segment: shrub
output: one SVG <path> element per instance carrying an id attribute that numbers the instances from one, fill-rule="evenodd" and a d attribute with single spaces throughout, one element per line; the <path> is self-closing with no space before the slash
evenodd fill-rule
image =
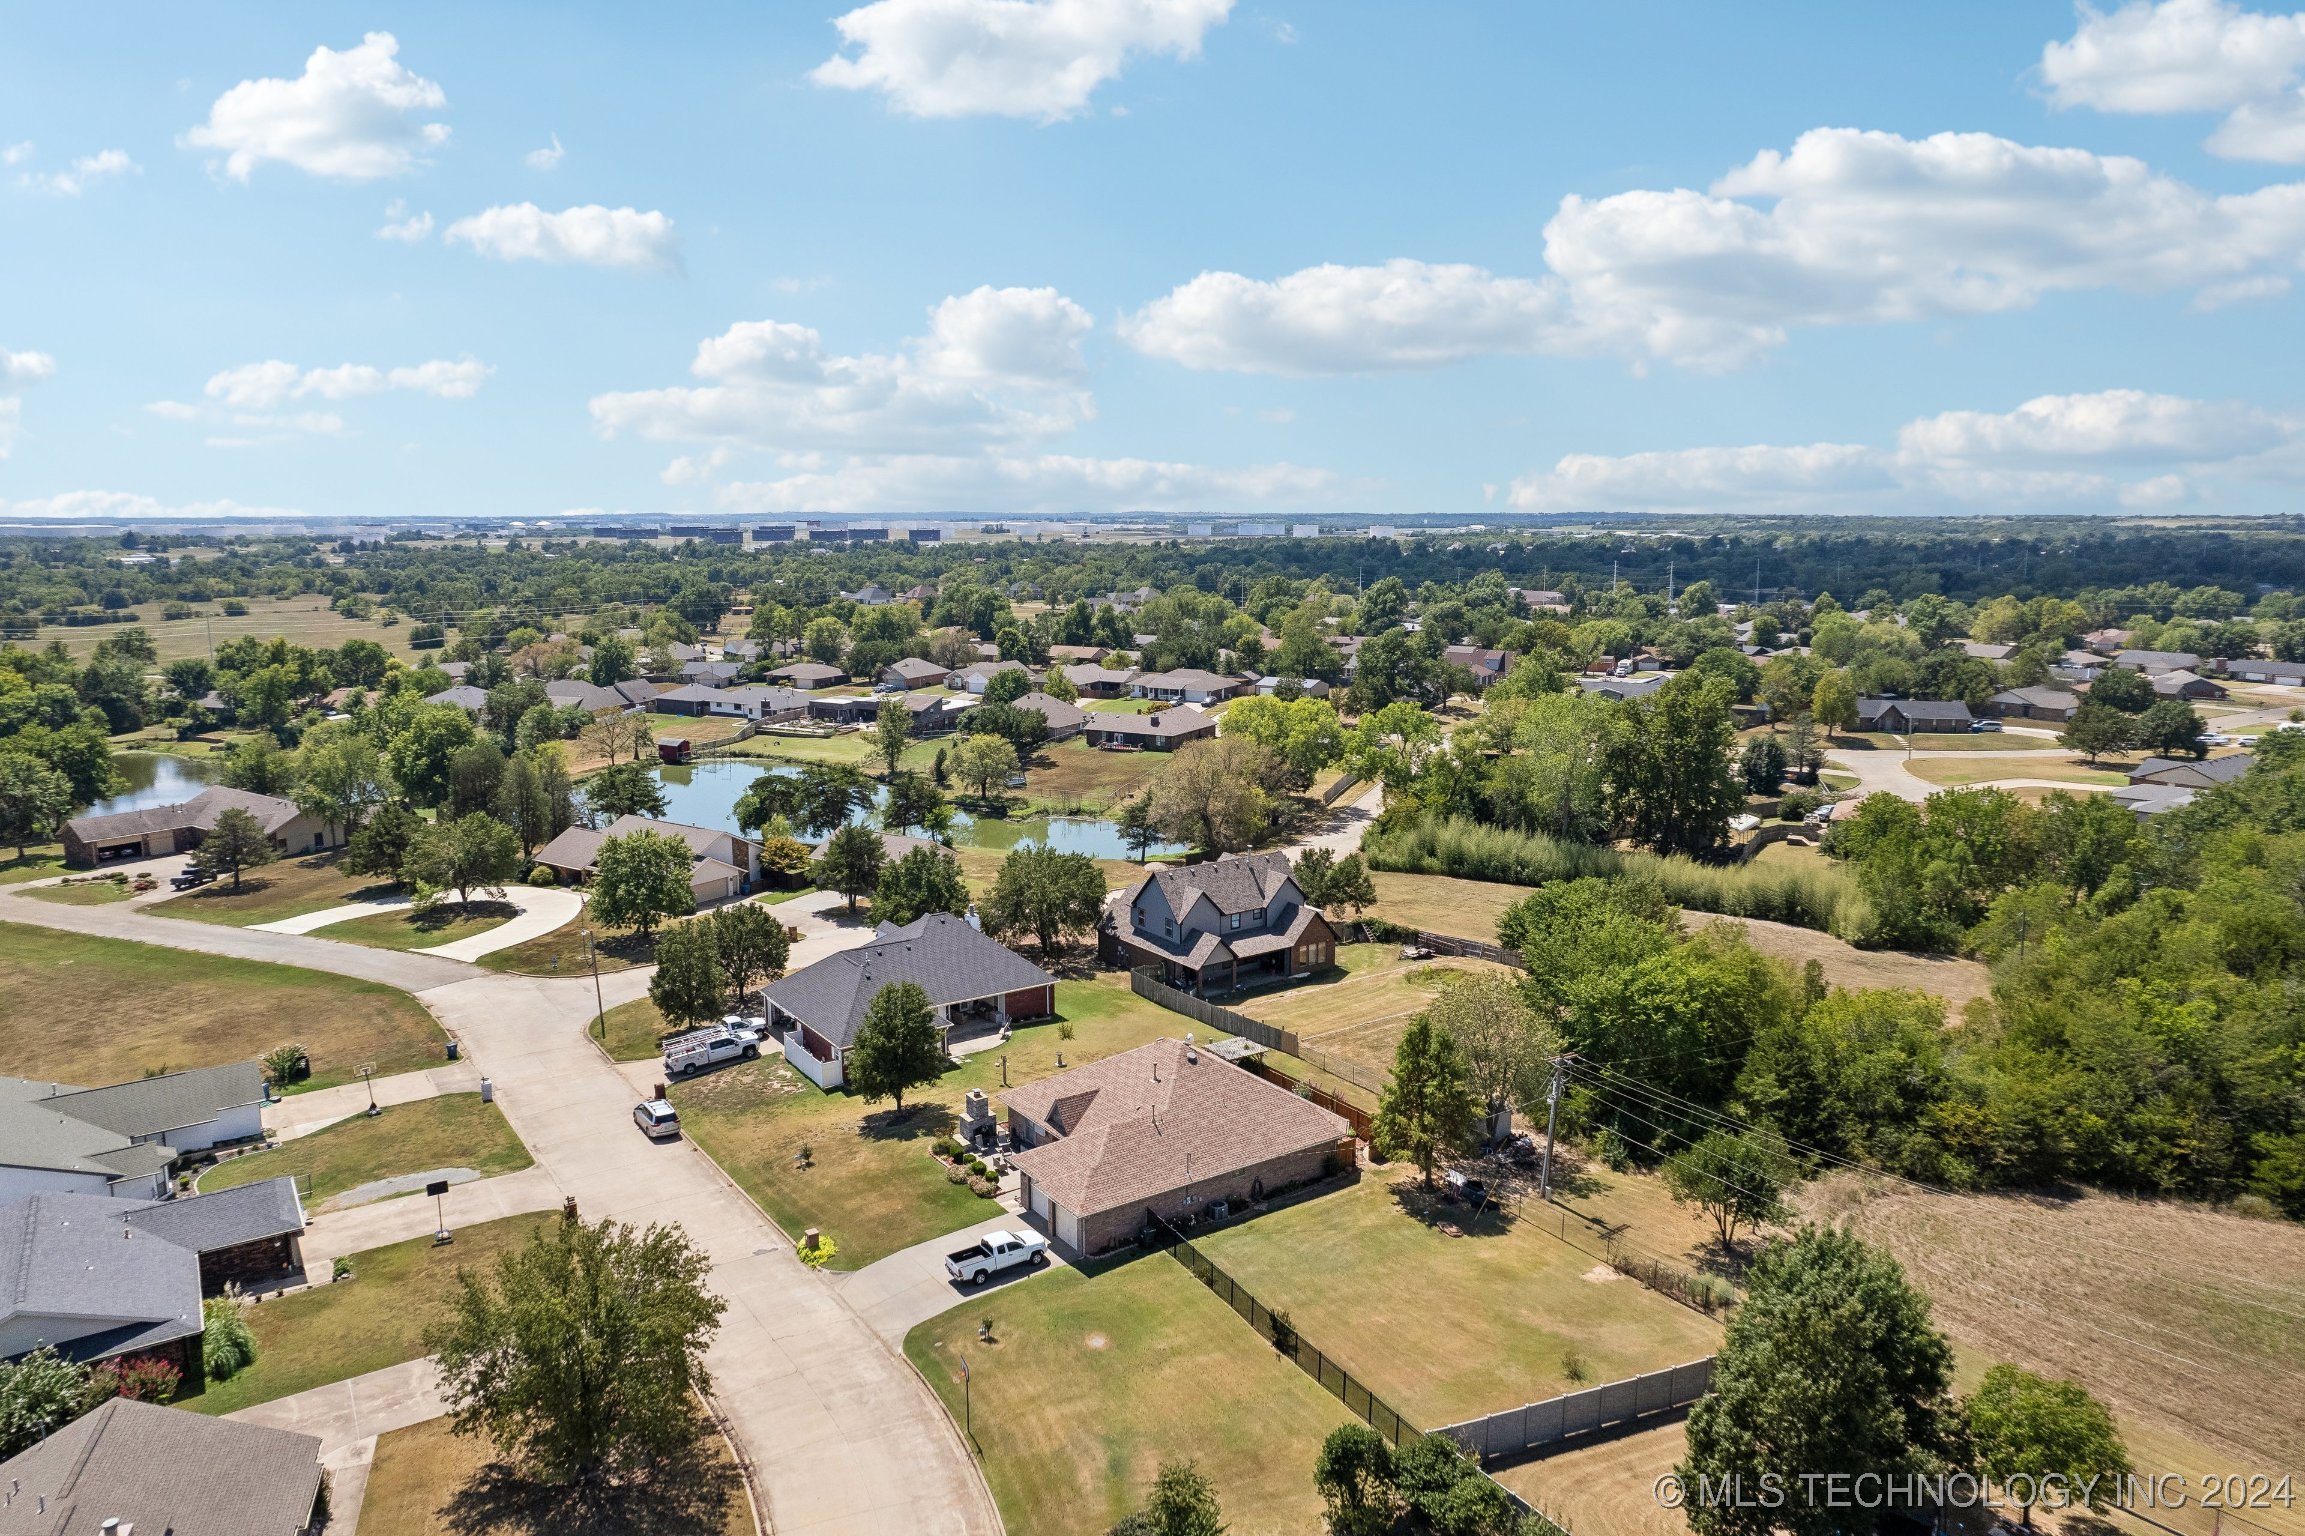
<path id="1" fill-rule="evenodd" d="M 1616 879 L 1636 875 L 1655 880 L 1668 903 L 1694 910 L 1787 923 L 1845 935 L 1863 931 L 1856 923 L 1859 897 L 1853 879 L 1841 869 L 1804 870 L 1762 865 L 1708 865 L 1683 857 L 1631 852 L 1488 826 L 1462 818 L 1425 818 L 1370 836 L 1363 846 L 1370 868 L 1393 872 L 1435 874 L 1529 886 L 1587 877 Z"/>
<path id="2" fill-rule="evenodd" d="M 813 1250 L 796 1246 L 796 1254 L 804 1264 L 812 1268 L 822 1268 L 838 1253 L 837 1243 L 832 1237 L 820 1233 L 817 1240 L 817 1247 Z"/>
<path id="3" fill-rule="evenodd" d="M 957 1186 L 969 1182 L 970 1174 L 964 1167 L 955 1166 L 948 1169 L 946 1176 L 949 1183 Z"/>
<path id="4" fill-rule="evenodd" d="M 262 1060 L 265 1079 L 274 1086 L 285 1086 L 310 1075 L 309 1053 L 301 1043 L 291 1043 L 277 1048 L 265 1055 Z"/>
<path id="5" fill-rule="evenodd" d="M 1058 1038 L 1064 1041 L 1072 1041 L 1076 1035 L 1076 1027 L 1070 1019 L 1059 1020 L 1057 1028 Z"/>
<path id="6" fill-rule="evenodd" d="M 558 883 L 558 878 L 555 872 L 549 867 L 539 863 L 531 867 L 526 878 L 528 885 L 540 887 L 555 887 Z"/>
<path id="7" fill-rule="evenodd" d="M 966 1161 L 970 1172 L 981 1178 L 987 1176 L 989 1172 L 988 1166 L 981 1158 L 971 1157 Z"/>
<path id="8" fill-rule="evenodd" d="M 1564 1353 L 1561 1364 L 1564 1379 L 1572 1385 L 1580 1385 L 1590 1378 L 1590 1366 L 1583 1356 L 1573 1349 Z"/>
<path id="9" fill-rule="evenodd" d="M 1800 822 L 1824 803 L 1826 797 L 1818 790 L 1802 789 L 1789 792 L 1780 799 L 1778 814 L 1781 821 Z"/>
<path id="10" fill-rule="evenodd" d="M 89 1387 L 91 1401 L 116 1396 L 142 1402 L 164 1403 L 174 1398 L 181 1386 L 181 1371 L 175 1364 L 162 1358 L 140 1356 L 108 1360 L 92 1369 Z"/>
<path id="11" fill-rule="evenodd" d="M 349 1256 L 338 1255 L 333 1262 L 331 1276 L 332 1281 L 345 1281 L 354 1278 L 354 1270 Z"/>
<path id="12" fill-rule="evenodd" d="M 998 1192 L 998 1183 L 987 1177 L 973 1177 L 968 1180 L 968 1186 L 972 1193 L 982 1198 L 994 1198 Z"/>
<path id="13" fill-rule="evenodd" d="M 228 1294 L 207 1299 L 203 1305 L 203 1366 L 208 1377 L 215 1380 L 226 1380 L 252 1363 L 257 1353 L 255 1342 L 236 1296 Z"/>

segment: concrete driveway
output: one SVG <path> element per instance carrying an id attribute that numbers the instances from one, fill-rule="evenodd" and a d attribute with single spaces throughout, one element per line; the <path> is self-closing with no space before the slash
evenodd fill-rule
<path id="1" fill-rule="evenodd" d="M 1002 1211 L 969 1227 L 901 1250 L 859 1270 L 831 1277 L 845 1300 L 890 1347 L 900 1350 L 905 1336 L 919 1324 L 957 1306 L 988 1298 L 1018 1281 L 1066 1264 L 1053 1242 L 1046 1265 L 1014 1269 L 979 1286 L 954 1282 L 943 1268 L 945 1255 L 970 1246 L 992 1230 L 1033 1230 L 1033 1224 L 1004 1204 Z"/>
<path id="2" fill-rule="evenodd" d="M 507 898 L 518 910 L 519 914 L 496 927 L 473 937 L 426 949 L 422 953 L 452 960 L 476 961 L 483 956 L 548 934 L 575 918 L 583 908 L 583 897 L 575 891 L 553 888 L 512 887 L 507 890 Z"/>
<path id="3" fill-rule="evenodd" d="M 355 1082 L 286 1097 L 266 1105 L 261 1113 L 265 1129 L 283 1141 L 302 1137 L 367 1109 L 372 1087 L 375 1104 L 389 1106 L 414 1102 L 450 1093 L 477 1091 L 481 1074 L 477 1064 L 468 1059 L 433 1068 L 376 1078 L 369 1084 Z"/>

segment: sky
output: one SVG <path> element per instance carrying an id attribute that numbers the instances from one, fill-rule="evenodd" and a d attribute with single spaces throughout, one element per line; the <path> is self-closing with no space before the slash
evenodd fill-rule
<path id="1" fill-rule="evenodd" d="M 1480 513 L 1612 510 L 1837 513 L 2289 512 L 2305 472 L 2297 271 L 2305 258 L 2305 14 L 2194 0 L 2095 8 L 2025 0 L 1899 6 L 1176 0 L 876 0 L 856 6 L 684 5 L 20 6 L 0 23 L 0 518 L 569 514 Z"/>

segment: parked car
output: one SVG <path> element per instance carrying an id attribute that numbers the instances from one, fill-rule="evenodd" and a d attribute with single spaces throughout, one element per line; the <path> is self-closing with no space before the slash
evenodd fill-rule
<path id="1" fill-rule="evenodd" d="M 987 1282 L 995 1273 L 1018 1267 L 1035 1267 L 1047 1263 L 1048 1241 L 1032 1231 L 1014 1232 L 1002 1230 L 985 1234 L 976 1245 L 947 1254 L 944 1267 L 950 1279 L 981 1285 Z"/>
<path id="2" fill-rule="evenodd" d="M 211 882 L 216 878 L 214 874 L 194 866 L 189 866 L 169 879 L 171 890 L 182 892 Z"/>
<path id="3" fill-rule="evenodd" d="M 1998 732 L 2004 729 L 2002 723 L 1995 719 L 1978 719 L 1971 722 L 1969 729 L 1972 733 L 1981 733 Z"/>
<path id="4" fill-rule="evenodd" d="M 679 1136 L 680 1128 L 677 1112 L 667 1100 L 649 1098 L 636 1105 L 632 1115 L 636 1124 L 652 1141 Z"/>
<path id="5" fill-rule="evenodd" d="M 693 1032 L 666 1040 L 662 1046 L 665 1071 L 672 1077 L 686 1077 L 730 1061 L 756 1059 L 760 1053 L 761 1034 L 749 1027 L 732 1027 L 725 1025 Z"/>

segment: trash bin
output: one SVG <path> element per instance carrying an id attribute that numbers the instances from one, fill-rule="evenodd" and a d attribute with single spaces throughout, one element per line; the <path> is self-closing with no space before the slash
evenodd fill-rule
<path id="1" fill-rule="evenodd" d="M 454 1062 L 460 1059 L 460 1042 L 453 1036 L 448 1038 L 446 1046 L 447 1061 Z"/>
<path id="2" fill-rule="evenodd" d="M 493 1085 L 491 1079 L 485 1076 L 480 1079 L 479 1089 L 481 1101 L 485 1103 L 493 1103 Z"/>

